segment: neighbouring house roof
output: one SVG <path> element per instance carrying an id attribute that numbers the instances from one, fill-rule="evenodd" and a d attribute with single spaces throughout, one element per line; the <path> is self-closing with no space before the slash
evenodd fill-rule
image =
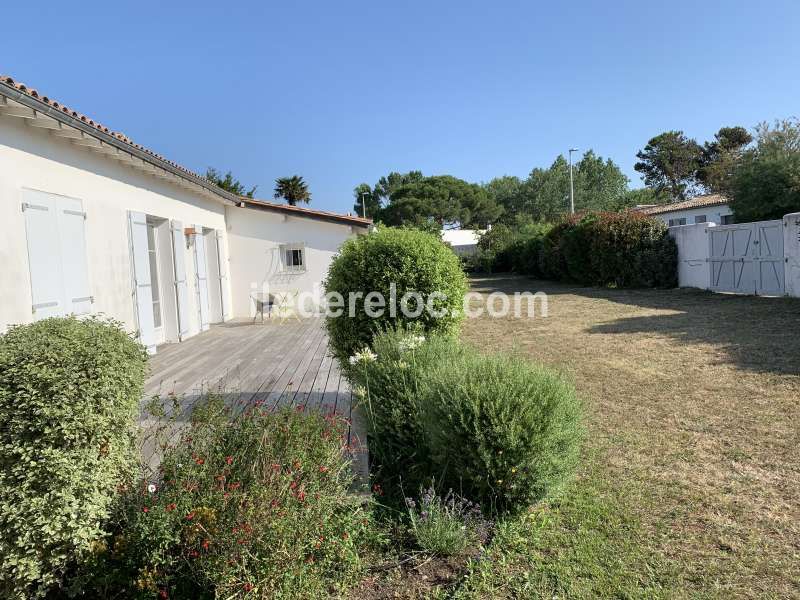
<path id="1" fill-rule="evenodd" d="M 351 215 L 345 215 L 332 212 L 285 204 L 280 204 L 258 199 L 253 199 L 246 197 L 239 197 L 239 206 L 285 214 L 290 214 L 294 216 L 311 218 L 318 220 L 351 225 L 367 228 L 373 224 L 372 219 L 363 218 Z"/>
<path id="2" fill-rule="evenodd" d="M 724 196 L 717 194 L 711 194 L 707 195 L 697 196 L 684 201 L 668 203 L 669 204 L 638 206 L 634 210 L 650 215 L 655 215 L 691 209 L 723 205 L 727 204 L 728 200 Z"/>

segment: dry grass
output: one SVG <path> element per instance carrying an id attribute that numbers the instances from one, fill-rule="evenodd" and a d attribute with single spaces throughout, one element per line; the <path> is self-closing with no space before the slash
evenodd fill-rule
<path id="1" fill-rule="evenodd" d="M 670 596 L 800 597 L 800 300 L 726 296 L 682 290 L 618 290 L 582 288 L 512 277 L 474 278 L 473 289 L 480 292 L 545 291 L 549 297 L 549 318 L 483 318 L 467 320 L 463 338 L 487 350 L 515 351 L 569 373 L 586 402 L 589 454 L 605 474 L 610 484 L 627 496 L 645 530 L 648 548 L 663 557 L 677 575 Z"/>

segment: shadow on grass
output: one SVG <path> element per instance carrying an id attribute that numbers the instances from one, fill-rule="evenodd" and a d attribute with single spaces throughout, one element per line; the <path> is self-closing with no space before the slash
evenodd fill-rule
<path id="1" fill-rule="evenodd" d="M 639 316 L 622 317 L 606 322 L 599 322 L 586 330 L 588 334 L 622 334 L 651 333 L 669 336 L 685 344 L 708 344 L 722 349 L 731 363 L 746 370 L 784 375 L 800 375 L 800 298 L 774 298 L 720 294 L 691 289 L 637 289 L 631 290 L 584 287 L 512 276 L 483 276 L 472 278 L 473 290 L 489 293 L 496 291 L 512 294 L 518 291 L 545 292 L 550 297 L 551 310 L 557 309 L 558 296 L 575 296 L 637 307 L 646 311 L 670 311 Z M 602 311 L 598 309 L 598 317 L 602 317 Z"/>

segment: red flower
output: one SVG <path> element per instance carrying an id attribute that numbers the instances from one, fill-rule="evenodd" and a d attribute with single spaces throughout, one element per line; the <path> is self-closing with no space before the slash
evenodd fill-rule
<path id="1" fill-rule="evenodd" d="M 325 473 L 329 470 L 327 466 L 321 465 L 319 468 L 319 472 L 321 473 Z"/>
<path id="2" fill-rule="evenodd" d="M 297 497 L 299 501 L 303 502 L 306 496 L 305 492 L 302 490 L 300 490 L 297 495 Z"/>
<path id="3" fill-rule="evenodd" d="M 201 543 L 201 547 L 205 550 L 208 550 L 210 545 L 210 541 L 206 539 Z"/>
<path id="4" fill-rule="evenodd" d="M 228 465 L 232 464 L 233 460 L 233 457 L 231 456 L 227 456 L 225 459 L 225 460 Z"/>
<path id="5" fill-rule="evenodd" d="M 373 491 L 376 495 L 380 495 L 379 496 L 383 494 L 383 491 L 380 485 L 378 484 L 374 484 L 373 487 Z"/>
<path id="6" fill-rule="evenodd" d="M 298 484 L 296 481 L 292 481 L 289 488 L 293 490 L 297 488 Z"/>
<path id="7" fill-rule="evenodd" d="M 203 465 L 205 461 L 204 460 L 204 459 L 199 457 L 194 461 L 199 465 Z"/>
<path id="8" fill-rule="evenodd" d="M 190 557 L 195 558 L 199 556 L 199 553 L 195 550 L 193 550 L 189 552 Z"/>
<path id="9" fill-rule="evenodd" d="M 194 518 L 195 514 L 194 512 L 191 512 L 187 514 L 185 518 L 187 519 L 185 520 L 191 520 Z"/>
<path id="10" fill-rule="evenodd" d="M 146 506 L 145 506 L 142 508 L 142 512 L 147 513 L 149 512 L 149 508 Z"/>
<path id="11" fill-rule="evenodd" d="M 248 582 L 243 585 L 243 588 L 245 592 L 251 592 L 254 586 L 250 583 Z"/>
<path id="12" fill-rule="evenodd" d="M 174 503 L 171 503 L 166 506 L 166 509 L 169 513 L 177 508 L 177 505 Z"/>
<path id="13" fill-rule="evenodd" d="M 166 590 L 162 589 L 160 589 L 158 594 L 160 599 L 163 600 L 167 600 L 168 598 L 168 594 Z"/>

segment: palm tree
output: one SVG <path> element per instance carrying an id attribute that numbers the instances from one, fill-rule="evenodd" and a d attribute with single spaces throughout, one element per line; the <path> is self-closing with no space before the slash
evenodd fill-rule
<path id="1" fill-rule="evenodd" d="M 309 191 L 307 183 L 304 181 L 302 176 L 294 175 L 295 176 L 279 178 L 275 180 L 274 199 L 284 198 L 290 205 L 294 206 L 299 202 L 309 203 L 311 199 L 311 195 Z"/>

